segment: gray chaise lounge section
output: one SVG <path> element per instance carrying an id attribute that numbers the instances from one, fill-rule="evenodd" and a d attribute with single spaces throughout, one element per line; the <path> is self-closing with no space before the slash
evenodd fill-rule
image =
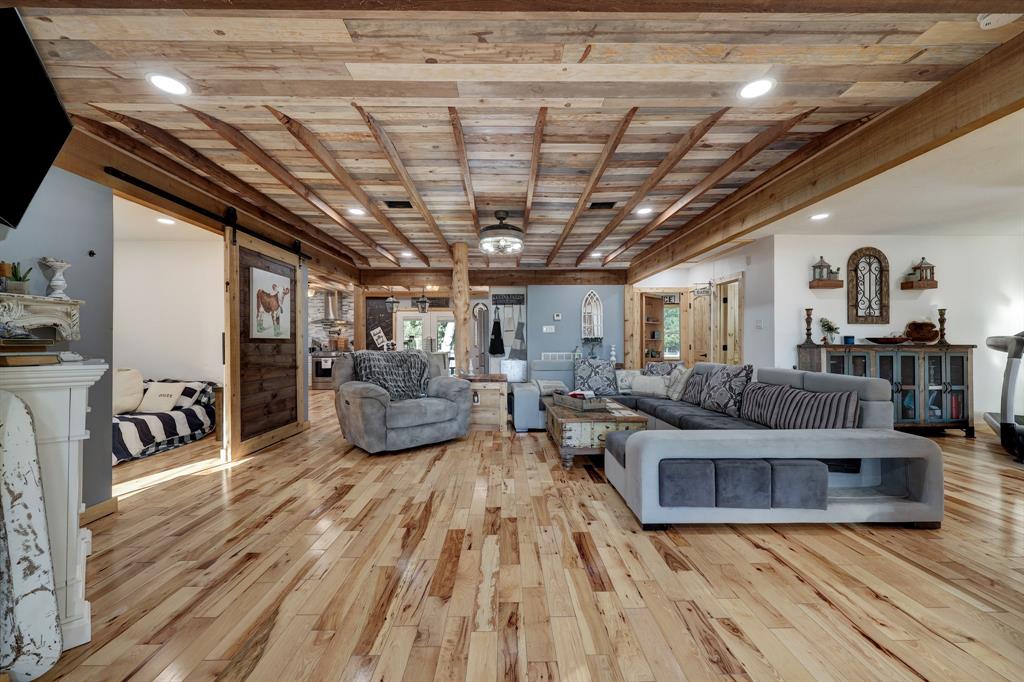
<path id="1" fill-rule="evenodd" d="M 335 363 L 332 374 L 335 391 L 335 406 L 342 432 L 346 439 L 369 453 L 400 450 L 464 437 L 468 433 L 472 398 L 469 381 L 448 376 L 444 366 L 444 359 L 433 355 L 429 356 L 428 382 L 425 397 L 411 400 L 392 401 L 384 388 L 371 383 L 355 381 L 352 353 L 342 355 Z"/>

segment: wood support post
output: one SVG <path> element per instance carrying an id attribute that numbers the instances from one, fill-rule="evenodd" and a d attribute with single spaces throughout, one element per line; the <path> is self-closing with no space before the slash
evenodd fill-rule
<path id="1" fill-rule="evenodd" d="M 626 369 L 639 369 L 643 367 L 643 362 L 641 344 L 642 328 L 641 319 L 642 313 L 640 309 L 640 294 L 630 283 L 624 286 L 624 327 L 623 364 Z"/>
<path id="2" fill-rule="evenodd" d="M 355 350 L 366 350 L 366 300 L 364 287 L 359 285 L 353 285 L 353 345 Z"/>
<path id="3" fill-rule="evenodd" d="M 455 348 L 457 372 L 461 374 L 468 371 L 469 363 L 470 328 L 470 303 L 468 257 L 468 244 L 464 242 L 458 242 L 452 245 L 453 268 L 452 273 L 452 297 L 451 302 L 455 318 Z"/>

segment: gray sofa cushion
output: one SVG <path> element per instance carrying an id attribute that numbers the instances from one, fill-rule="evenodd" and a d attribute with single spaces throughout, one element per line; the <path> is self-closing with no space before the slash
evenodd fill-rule
<path id="1" fill-rule="evenodd" d="M 856 392 L 860 400 L 869 401 L 892 401 L 892 390 L 890 382 L 884 379 L 859 377 L 833 374 L 821 372 L 806 372 L 804 379 L 804 389 L 809 391 L 822 392 L 840 392 L 851 391 Z"/>
<path id="2" fill-rule="evenodd" d="M 809 459 L 770 459 L 769 463 L 772 471 L 771 492 L 771 507 L 776 508 L 827 509 L 828 467 L 823 461 Z"/>
<path id="3" fill-rule="evenodd" d="M 659 504 L 664 507 L 712 507 L 716 506 L 715 491 L 715 465 L 711 460 L 697 459 L 664 459 L 659 462 L 658 486 L 659 490 Z"/>
<path id="4" fill-rule="evenodd" d="M 386 417 L 386 424 L 388 428 L 398 428 L 419 426 L 452 420 L 458 416 L 458 406 L 455 402 L 442 398 L 419 398 L 392 402 L 388 407 Z"/>
<path id="5" fill-rule="evenodd" d="M 592 391 L 598 396 L 606 396 L 618 394 L 614 365 L 611 361 L 593 358 L 580 358 L 575 361 L 574 370 L 574 382 L 576 390 L 587 390 Z"/>
<path id="6" fill-rule="evenodd" d="M 428 372 L 428 359 L 425 353 L 414 351 L 386 352 L 380 351 L 360 351 L 355 354 L 355 372 L 357 380 L 377 385 L 387 390 L 393 402 L 424 396 Z"/>
<path id="7" fill-rule="evenodd" d="M 625 467 L 626 441 L 628 437 L 637 432 L 633 431 L 616 431 L 607 433 L 605 440 L 605 447 L 612 455 L 621 466 Z"/>
<path id="8" fill-rule="evenodd" d="M 715 469 L 715 498 L 717 507 L 769 509 L 771 503 L 771 465 L 764 459 L 715 459 L 714 463 Z"/>
<path id="9" fill-rule="evenodd" d="M 618 394 L 619 395 L 606 396 L 607 399 L 612 400 L 630 409 L 636 409 L 639 398 L 638 396 Z"/>
<path id="10" fill-rule="evenodd" d="M 686 430 L 767 430 L 765 426 L 753 422 L 716 413 L 708 415 L 685 415 L 679 418 L 679 424 L 678 428 Z"/>
<path id="11" fill-rule="evenodd" d="M 680 404 L 667 398 L 638 397 L 636 401 L 636 409 L 652 416 L 656 416 L 656 410 L 662 406 L 669 406 L 678 405 Z"/>
<path id="12" fill-rule="evenodd" d="M 709 373 L 704 385 L 700 403 L 702 407 L 734 417 L 739 417 L 739 413 L 743 392 L 753 375 L 753 365 L 733 366 L 722 365 L 716 367 Z"/>
<path id="13" fill-rule="evenodd" d="M 697 416 L 710 416 L 721 417 L 722 415 L 704 409 L 698 406 L 680 402 L 670 402 L 656 405 L 653 416 L 677 428 L 683 428 L 679 425 L 684 417 Z"/>

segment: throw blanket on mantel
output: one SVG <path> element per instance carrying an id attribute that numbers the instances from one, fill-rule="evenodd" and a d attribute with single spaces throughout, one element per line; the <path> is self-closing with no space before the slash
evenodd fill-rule
<path id="1" fill-rule="evenodd" d="M 33 425 L 26 404 L 10 392 L 0 391 L 0 670 L 12 672 L 16 679 L 36 679 L 52 668 L 60 656 L 63 646 L 41 482 Z"/>
<path id="2" fill-rule="evenodd" d="M 215 429 L 214 388 L 216 384 L 209 382 L 193 382 L 186 388 L 174 409 L 164 412 L 123 414 L 113 416 L 112 464 L 122 462 L 145 457 L 172 449 L 198 440 Z M 146 381 L 147 387 L 154 382 Z"/>

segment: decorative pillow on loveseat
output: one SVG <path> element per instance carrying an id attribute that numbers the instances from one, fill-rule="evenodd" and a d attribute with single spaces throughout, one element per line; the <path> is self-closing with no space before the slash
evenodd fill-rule
<path id="1" fill-rule="evenodd" d="M 667 390 L 668 398 L 675 401 L 681 401 L 690 375 L 692 371 L 681 364 L 675 366 L 667 378 Z"/>
<path id="2" fill-rule="evenodd" d="M 586 390 L 593 391 L 595 395 L 600 396 L 613 395 L 617 394 L 617 386 L 614 365 L 611 361 L 593 358 L 577 358 L 574 365 L 575 390 Z"/>
<path id="3" fill-rule="evenodd" d="M 753 365 L 744 365 L 742 366 L 719 366 L 714 368 L 706 375 L 701 396 L 700 406 L 705 409 L 718 412 L 735 417 L 739 417 L 740 408 L 743 392 L 753 375 Z"/>
<path id="4" fill-rule="evenodd" d="M 666 376 L 670 374 L 675 367 L 684 365 L 680 362 L 658 361 L 653 361 L 647 363 L 642 371 L 643 375 L 648 376 Z"/>
<path id="5" fill-rule="evenodd" d="M 380 351 L 357 351 L 354 357 L 355 378 L 359 381 L 372 383 L 388 391 L 391 400 L 396 401 L 419 398 L 425 394 L 425 387 L 427 379 L 428 361 L 423 353 L 411 351 L 388 352 Z"/>
<path id="6" fill-rule="evenodd" d="M 618 394 L 628 394 L 632 392 L 632 383 L 636 377 L 642 376 L 641 370 L 621 369 L 617 369 L 615 372 Z"/>
<path id="7" fill-rule="evenodd" d="M 631 394 L 637 396 L 664 398 L 668 397 L 668 376 L 640 376 L 634 377 L 631 387 Z"/>
<path id="8" fill-rule="evenodd" d="M 740 415 L 745 419 L 759 423 L 774 429 L 825 429 L 856 428 L 859 415 L 859 399 L 856 392 L 836 392 L 822 393 L 807 391 L 784 385 L 771 385 L 755 382 L 748 385 L 743 395 Z"/>

